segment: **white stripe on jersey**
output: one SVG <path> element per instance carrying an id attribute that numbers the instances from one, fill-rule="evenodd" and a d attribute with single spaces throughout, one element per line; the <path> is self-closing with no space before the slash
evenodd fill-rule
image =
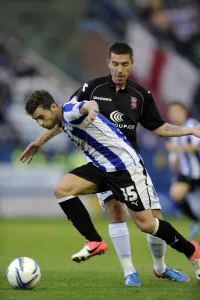
<path id="1" fill-rule="evenodd" d="M 85 102 L 78 103 L 73 101 L 71 101 L 63 105 L 63 123 L 62 130 L 66 132 L 72 141 L 79 146 L 81 146 L 82 150 L 89 160 L 95 165 L 105 171 L 110 172 L 127 169 L 127 167 L 134 166 L 132 165 L 137 163 L 140 159 L 135 151 L 130 144 L 126 138 L 110 121 L 100 114 L 98 116 L 88 127 L 86 115 L 80 114 L 80 108 Z"/>
<path id="2" fill-rule="evenodd" d="M 184 175 L 190 178 L 195 179 L 199 179 L 200 177 L 200 152 L 178 152 L 177 155 L 178 164 L 179 172 Z M 196 145 L 200 145 L 200 139 L 194 136 L 184 136 L 180 137 L 172 137 L 171 140 L 174 143 L 178 145 L 184 145 L 188 144 L 198 146 Z M 193 127 L 199 124 L 197 120 L 190 118 L 184 123 L 184 126 L 191 127 Z"/>

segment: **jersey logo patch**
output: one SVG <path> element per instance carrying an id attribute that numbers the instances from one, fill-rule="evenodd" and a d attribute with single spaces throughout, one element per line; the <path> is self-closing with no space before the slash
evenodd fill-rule
<path id="1" fill-rule="evenodd" d="M 133 97 L 130 97 L 131 101 L 130 99 L 130 107 L 133 109 L 137 109 L 137 100 L 138 102 L 137 98 Z"/>
<path id="2" fill-rule="evenodd" d="M 115 111 L 110 114 L 110 118 L 113 122 L 117 122 L 118 123 L 124 121 L 122 117 L 124 114 L 117 110 L 118 111 Z"/>

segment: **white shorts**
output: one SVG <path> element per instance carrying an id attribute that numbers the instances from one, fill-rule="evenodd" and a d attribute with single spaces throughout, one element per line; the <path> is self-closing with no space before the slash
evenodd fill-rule
<path id="1" fill-rule="evenodd" d="M 145 168 L 146 173 L 146 177 L 143 172 L 144 168 L 140 165 L 138 165 L 137 168 L 138 172 L 134 172 L 132 176 L 134 182 L 138 192 L 140 194 L 140 198 L 142 202 L 145 209 L 151 208 L 152 209 L 159 209 L 160 211 L 161 207 L 160 202 L 151 179 L 146 169 Z M 97 194 L 99 201 L 100 207 L 101 205 L 102 210 L 106 209 L 105 203 L 107 199 L 111 197 L 115 198 L 111 190 Z"/>

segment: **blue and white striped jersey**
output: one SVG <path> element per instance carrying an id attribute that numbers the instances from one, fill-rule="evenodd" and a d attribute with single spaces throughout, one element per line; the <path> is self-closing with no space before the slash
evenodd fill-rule
<path id="1" fill-rule="evenodd" d="M 88 161 L 90 161 L 97 167 L 107 172 L 112 172 L 121 170 L 125 170 L 130 167 L 137 164 L 140 159 L 135 150 L 131 146 L 125 135 L 120 132 L 118 128 L 113 125 L 109 120 L 99 113 L 96 119 L 89 125 L 87 125 L 87 115 L 80 114 L 80 107 L 87 101 L 78 102 L 73 98 L 70 102 L 66 103 L 62 106 L 63 112 L 63 120 L 61 130 L 66 132 L 72 141 L 81 148 L 86 157 Z"/>
<path id="2" fill-rule="evenodd" d="M 200 152 L 198 151 L 196 152 L 177 152 L 176 154 L 176 158 L 178 161 L 178 172 L 192 179 L 200 179 Z M 190 136 L 174 137 L 170 138 L 172 142 L 178 145 L 184 145 L 188 144 L 197 146 L 199 145 L 200 147 L 200 138 L 195 137 L 191 135 Z M 183 126 L 192 127 L 193 127 L 199 124 L 200 123 L 196 120 L 192 118 L 188 118 L 184 124 Z"/>

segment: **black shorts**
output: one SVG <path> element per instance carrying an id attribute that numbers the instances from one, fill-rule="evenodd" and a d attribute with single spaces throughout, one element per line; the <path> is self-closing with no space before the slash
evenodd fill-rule
<path id="1" fill-rule="evenodd" d="M 70 173 L 85 179 L 97 185 L 97 192 L 104 192 L 110 190 L 112 191 L 115 198 L 127 205 L 127 207 L 134 211 L 143 211 L 151 207 L 151 202 L 148 190 L 147 177 L 146 171 L 142 162 L 139 162 L 137 166 L 133 166 L 133 167 L 127 170 L 118 171 L 114 172 L 106 172 L 98 168 L 91 163 L 86 164 L 71 171 Z"/>
<path id="2" fill-rule="evenodd" d="M 175 177 L 174 182 L 181 182 L 189 184 L 191 187 L 190 191 L 191 190 L 194 190 L 198 188 L 200 188 L 200 178 L 198 179 L 193 179 L 182 174 L 179 174 Z"/>

